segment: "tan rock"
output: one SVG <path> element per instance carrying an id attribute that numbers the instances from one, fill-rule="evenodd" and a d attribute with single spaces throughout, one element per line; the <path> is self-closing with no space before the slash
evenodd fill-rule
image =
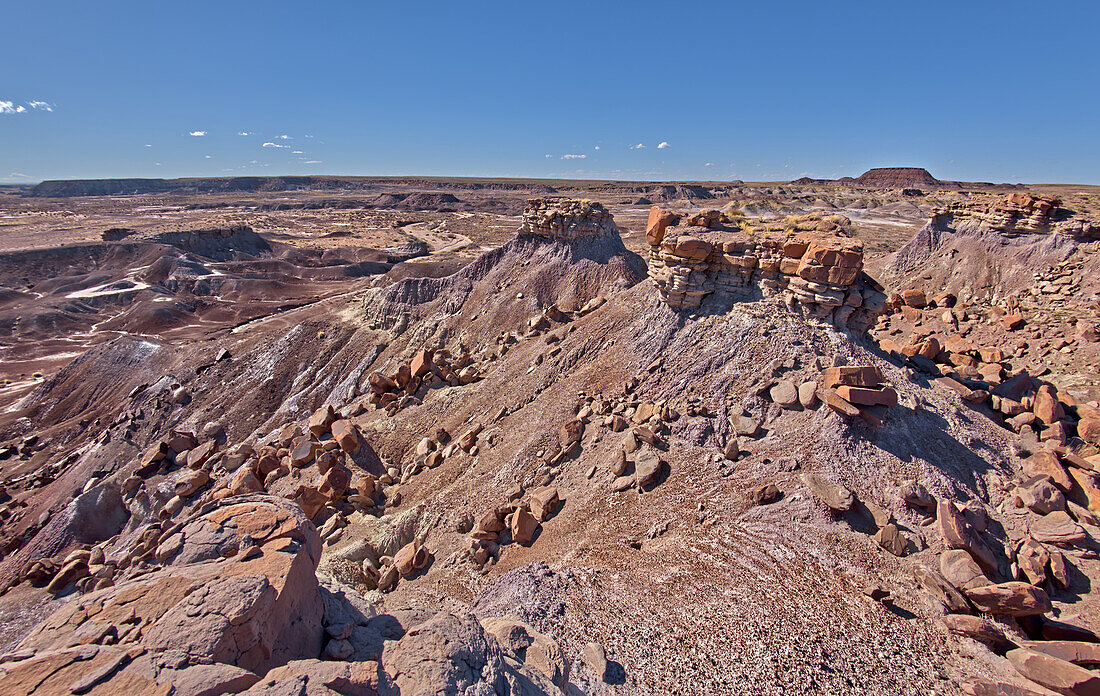
<path id="1" fill-rule="evenodd" d="M 850 490 L 841 485 L 828 482 L 819 476 L 809 472 L 805 472 L 800 476 L 803 483 L 808 486 L 815 496 L 835 512 L 846 512 L 851 509 L 855 502 L 855 497 Z"/>
<path id="2" fill-rule="evenodd" d="M 937 506 L 937 516 L 936 525 L 947 544 L 951 548 L 964 550 L 971 554 L 977 562 L 986 572 L 993 573 L 997 571 L 997 558 L 993 551 L 980 535 L 951 501 L 941 500 Z"/>
<path id="3" fill-rule="evenodd" d="M 817 404 L 818 399 L 817 394 L 819 384 L 815 381 L 808 381 L 799 385 L 798 390 L 798 398 L 801 405 L 806 408 L 811 408 Z"/>
<path id="4" fill-rule="evenodd" d="M 639 486 L 645 487 L 650 485 L 656 481 L 659 476 L 662 463 L 657 451 L 651 447 L 642 447 L 635 456 L 635 478 Z"/>
<path id="5" fill-rule="evenodd" d="M 426 567 L 430 557 L 428 549 L 422 544 L 416 541 L 413 541 L 401 548 L 393 557 L 393 563 L 398 572 L 402 577 L 406 577 Z"/>
<path id="6" fill-rule="evenodd" d="M 784 408 L 788 408 L 792 407 L 798 403 L 798 389 L 792 381 L 788 380 L 781 380 L 774 386 L 770 390 L 769 394 L 773 402 Z"/>
<path id="7" fill-rule="evenodd" d="M 316 410 L 309 420 L 307 427 L 314 436 L 319 437 L 329 432 L 331 424 L 336 420 L 336 415 L 332 405 L 326 405 Z"/>
<path id="8" fill-rule="evenodd" d="M 1032 536 L 1039 542 L 1058 545 L 1073 545 L 1078 544 L 1086 540 L 1087 536 L 1083 529 L 1064 511 L 1056 511 L 1046 515 L 1033 518 L 1029 522 L 1029 530 Z"/>
<path id="9" fill-rule="evenodd" d="M 974 588 L 965 592 L 966 597 L 980 610 L 987 613 L 1017 617 L 1038 615 L 1050 612 L 1052 608 L 1051 601 L 1045 591 L 1028 583 L 1012 581 L 1004 583 L 987 585 Z"/>
<path id="10" fill-rule="evenodd" d="M 355 454 L 361 446 L 361 439 L 357 428 L 352 422 L 342 419 L 334 421 L 331 425 L 331 432 L 334 438 L 339 445 L 341 450 L 349 454 Z"/>
<path id="11" fill-rule="evenodd" d="M 937 571 L 918 565 L 913 570 L 915 578 L 920 585 L 931 597 L 939 602 L 951 613 L 971 613 L 971 608 L 965 597 Z"/>
<path id="12" fill-rule="evenodd" d="M 523 545 L 529 545 L 532 541 L 539 527 L 539 521 L 533 516 L 526 509 L 521 507 L 516 510 L 512 515 L 510 526 L 513 542 Z"/>
<path id="13" fill-rule="evenodd" d="M 873 388 L 882 384 L 885 380 L 879 368 L 872 366 L 843 366 L 827 368 L 821 372 L 822 384 L 827 388 L 835 388 L 841 386 L 849 386 Z"/>
<path id="14" fill-rule="evenodd" d="M 533 516 L 540 522 L 544 521 L 556 513 L 561 503 L 557 488 L 549 486 L 532 490 L 530 497 L 530 506 Z"/>
<path id="15" fill-rule="evenodd" d="M 940 569 L 943 577 L 955 587 L 964 591 L 987 585 L 994 584 L 984 574 L 981 569 L 968 552 L 960 549 L 951 549 L 944 552 L 940 557 Z"/>
<path id="16" fill-rule="evenodd" d="M 1064 410 L 1053 387 L 1047 384 L 1040 386 L 1035 395 L 1033 407 L 1032 409 L 1038 419 L 1044 424 L 1049 426 L 1062 419 L 1065 415 Z"/>
<path id="17" fill-rule="evenodd" d="M 604 647 L 598 643 L 590 642 L 581 650 L 581 659 L 584 664 L 601 682 L 606 681 L 608 674 L 608 668 L 609 664 Z"/>
<path id="18" fill-rule="evenodd" d="M 1049 655 L 1024 648 L 1019 648 L 1006 652 L 1006 658 L 1024 677 L 1053 691 L 1074 696 L 1100 696 L 1100 675 L 1066 661 Z"/>
<path id="19" fill-rule="evenodd" d="M 879 546 L 896 556 L 904 556 L 908 542 L 906 537 L 894 523 L 888 523 L 880 528 L 873 538 Z"/>
<path id="20" fill-rule="evenodd" d="M 997 649 L 1011 644 L 1002 629 L 987 619 L 978 616 L 959 614 L 948 614 L 940 618 L 941 623 L 953 634 L 967 637 L 985 644 L 991 648 Z"/>
<path id="21" fill-rule="evenodd" d="M 1021 467 L 1027 476 L 1047 476 L 1064 492 L 1072 491 L 1073 481 L 1055 453 L 1048 451 L 1039 451 L 1029 457 L 1022 462 Z"/>

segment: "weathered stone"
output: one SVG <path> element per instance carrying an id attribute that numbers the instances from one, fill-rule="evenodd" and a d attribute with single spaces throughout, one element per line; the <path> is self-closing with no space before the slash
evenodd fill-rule
<path id="1" fill-rule="evenodd" d="M 850 490 L 841 485 L 828 482 L 819 476 L 809 472 L 805 472 L 800 476 L 803 483 L 809 487 L 812 493 L 834 512 L 846 512 L 851 509 L 855 502 L 855 497 Z"/>
<path id="2" fill-rule="evenodd" d="M 557 488 L 548 486 L 532 490 L 530 497 L 530 506 L 533 516 L 540 522 L 544 521 L 556 513 L 561 503 Z"/>
<path id="3" fill-rule="evenodd" d="M 959 549 L 951 549 L 944 552 L 940 558 L 940 569 L 943 577 L 955 587 L 964 591 L 987 585 L 994 584 L 984 574 L 971 555 L 966 551 Z"/>
<path id="4" fill-rule="evenodd" d="M 766 505 L 771 504 L 779 500 L 782 496 L 782 492 L 773 484 L 768 483 L 754 488 L 750 497 L 755 505 Z"/>
<path id="5" fill-rule="evenodd" d="M 1055 453 L 1048 451 L 1039 451 L 1024 460 L 1021 465 L 1024 472 L 1029 476 L 1048 476 L 1064 493 L 1072 490 L 1073 482 L 1066 470 Z"/>
<path id="6" fill-rule="evenodd" d="M 1046 591 L 1024 582 L 1011 581 L 1003 583 L 986 585 L 974 588 L 965 592 L 966 597 L 980 610 L 987 613 L 1017 617 L 1043 614 L 1051 611 L 1052 606 Z"/>
<path id="7" fill-rule="evenodd" d="M 812 408 L 818 401 L 817 395 L 818 385 L 817 381 L 808 381 L 799 385 L 798 390 L 798 399 L 800 404 L 806 408 Z"/>
<path id="8" fill-rule="evenodd" d="M 789 380 L 782 380 L 772 387 L 769 393 L 772 401 L 784 408 L 788 408 L 792 407 L 798 403 L 798 390 L 795 384 Z"/>
<path id="9" fill-rule="evenodd" d="M 1062 419 L 1065 415 L 1062 405 L 1058 399 L 1057 394 L 1052 386 L 1045 384 L 1040 386 L 1035 395 L 1033 409 L 1032 409 L 1038 419 L 1044 424 L 1049 426 Z"/>
<path id="10" fill-rule="evenodd" d="M 953 634 L 964 636 L 983 643 L 993 649 L 1000 649 L 1011 644 L 1003 630 L 986 618 L 971 615 L 957 614 L 948 614 L 940 618 L 941 623 Z"/>
<path id="11" fill-rule="evenodd" d="M 958 509 L 951 501 L 941 500 L 937 506 L 937 527 L 950 548 L 962 549 L 970 553 L 978 563 L 986 572 L 995 573 L 997 569 L 997 560 L 993 551 Z"/>
<path id="12" fill-rule="evenodd" d="M 354 454 L 361 448 L 361 441 L 358 429 L 353 423 L 347 420 L 341 419 L 334 421 L 331 425 L 331 434 L 343 451 L 349 454 Z"/>
<path id="13" fill-rule="evenodd" d="M 1037 476 L 1025 481 L 1017 490 L 1017 494 L 1026 507 L 1037 513 L 1044 515 L 1057 510 L 1065 510 L 1066 502 L 1063 492 L 1054 485 L 1048 476 Z"/>
<path id="14" fill-rule="evenodd" d="M 1100 696 L 1100 675 L 1066 661 L 1049 655 L 1024 648 L 1007 651 L 1006 658 L 1024 677 L 1053 691 L 1074 696 Z"/>
<path id="15" fill-rule="evenodd" d="M 662 463 L 657 451 L 651 447 L 643 447 L 635 456 L 635 477 L 639 486 L 645 487 L 650 485 L 656 481 L 659 476 Z"/>
<path id="16" fill-rule="evenodd" d="M 834 389 L 840 386 L 848 386 L 872 388 L 880 386 L 885 380 L 879 367 L 869 366 L 860 367 L 856 366 L 827 367 L 821 374 L 822 383 L 825 387 Z"/>
<path id="17" fill-rule="evenodd" d="M 510 526 L 513 542 L 523 545 L 529 545 L 532 541 L 539 527 L 539 522 L 527 509 L 520 507 L 512 515 Z"/>
<path id="18" fill-rule="evenodd" d="M 888 523 L 878 530 L 874 537 L 877 544 L 895 556 L 904 556 L 908 542 L 905 536 L 896 525 L 892 523 Z"/>
<path id="19" fill-rule="evenodd" d="M 401 548 L 393 557 L 393 563 L 398 572 L 402 577 L 406 577 L 414 573 L 425 568 L 430 558 L 430 554 L 427 548 L 422 544 L 416 541 L 413 541 Z"/>
<path id="20" fill-rule="evenodd" d="M 880 405 L 890 407 L 896 406 L 898 401 L 898 394 L 892 387 L 868 388 L 842 385 L 836 388 L 838 396 L 855 405 L 872 406 Z"/>
<path id="21" fill-rule="evenodd" d="M 590 642 L 581 650 L 581 659 L 585 666 L 602 682 L 607 680 L 608 672 L 608 661 L 605 649 L 600 643 Z"/>
<path id="22" fill-rule="evenodd" d="M 918 565 L 913 570 L 915 578 L 924 590 L 934 599 L 941 603 L 949 613 L 971 613 L 971 608 L 965 597 L 937 571 Z"/>
<path id="23" fill-rule="evenodd" d="M 1088 537 L 1083 529 L 1064 511 L 1055 511 L 1043 516 L 1036 517 L 1029 522 L 1029 530 L 1032 536 L 1039 542 L 1060 545 L 1074 545 L 1083 542 Z"/>
<path id="24" fill-rule="evenodd" d="M 326 405 L 316 410 L 309 420 L 308 424 L 308 428 L 316 437 L 320 437 L 330 431 L 331 424 L 336 420 L 336 415 L 332 405 Z"/>

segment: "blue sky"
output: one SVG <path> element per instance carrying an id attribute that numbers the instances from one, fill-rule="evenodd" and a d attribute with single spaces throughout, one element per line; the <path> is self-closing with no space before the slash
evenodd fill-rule
<path id="1" fill-rule="evenodd" d="M 769 180 L 856 175 L 872 166 L 922 166 L 944 179 L 1100 184 L 1100 2 L 782 2 L 462 3 L 300 2 L 233 0 L 185 2 L 35 0 L 5 3 L 0 12 L 0 42 L 6 58 L 0 72 L 0 181 L 17 182 L 56 178 L 216 176 L 265 174 L 438 175 L 648 179 Z"/>

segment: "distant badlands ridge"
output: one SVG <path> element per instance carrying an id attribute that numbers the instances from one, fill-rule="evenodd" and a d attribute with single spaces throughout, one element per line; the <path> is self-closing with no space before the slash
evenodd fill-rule
<path id="1" fill-rule="evenodd" d="M 165 193 L 213 193 L 352 190 L 369 191 L 381 187 L 398 185 L 424 188 L 443 187 L 454 190 L 519 190 L 552 193 L 572 188 L 565 180 L 422 177 L 247 176 L 235 177 L 162 179 L 127 178 L 121 179 L 47 180 L 26 189 L 24 195 L 31 197 L 68 197 Z M 804 177 L 788 183 L 799 185 L 819 185 L 828 184 L 855 187 L 903 189 L 1016 187 L 1015 185 L 980 182 L 951 182 L 938 180 L 925 169 L 916 167 L 872 168 L 857 178 L 845 177 L 835 180 Z M 650 189 L 668 188 L 667 182 L 608 181 L 599 183 L 618 193 L 651 193 Z M 706 188 L 715 186 L 724 187 L 742 185 L 740 181 L 728 182 L 691 182 L 699 185 L 685 185 L 677 188 L 693 189 L 687 197 L 706 198 Z"/>

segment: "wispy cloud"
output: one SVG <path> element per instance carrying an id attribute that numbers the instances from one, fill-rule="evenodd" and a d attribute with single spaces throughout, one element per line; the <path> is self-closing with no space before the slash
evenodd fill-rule
<path id="1" fill-rule="evenodd" d="M 6 177 L 0 178 L 0 180 L 12 181 L 19 180 L 24 180 L 32 178 L 28 175 L 20 172 L 10 172 Z"/>
<path id="2" fill-rule="evenodd" d="M 249 136 L 253 134 L 253 133 L 245 131 L 242 131 L 238 132 L 239 137 L 240 136 Z"/>
<path id="3" fill-rule="evenodd" d="M 304 152 L 300 150 L 293 150 L 291 154 L 296 154 L 300 155 L 305 153 Z"/>
<path id="4" fill-rule="evenodd" d="M 546 155 L 545 153 L 545 158 L 548 159 L 552 159 L 552 154 L 548 153 Z"/>
<path id="5" fill-rule="evenodd" d="M 662 141 L 657 147 L 659 149 L 666 149 L 670 148 L 670 144 L 666 141 Z"/>
<path id="6" fill-rule="evenodd" d="M 567 160 L 586 159 L 588 155 L 584 154 L 565 154 L 561 156 L 561 160 Z"/>
<path id="7" fill-rule="evenodd" d="M 20 114 L 27 113 L 31 111 L 42 111 L 53 112 L 53 106 L 45 101 L 33 100 L 24 104 L 16 104 L 14 101 L 0 100 L 0 115 Z"/>
<path id="8" fill-rule="evenodd" d="M 206 159 L 210 159 L 213 157 L 210 155 L 204 155 L 204 158 Z"/>
<path id="9" fill-rule="evenodd" d="M 304 163 L 306 164 L 319 164 L 323 163 L 322 161 L 318 160 L 309 160 Z"/>
<path id="10" fill-rule="evenodd" d="M 147 148 L 151 148 L 153 146 L 150 144 L 145 144 L 144 146 Z"/>
<path id="11" fill-rule="evenodd" d="M 277 136 L 277 139 L 286 140 L 291 139 L 289 135 L 284 134 L 282 135 Z"/>
<path id="12" fill-rule="evenodd" d="M 714 166 L 714 163 L 710 162 L 708 162 L 703 165 L 706 167 L 710 167 Z"/>
<path id="13" fill-rule="evenodd" d="M 195 131 L 191 131 L 190 130 L 189 135 L 195 137 L 202 137 L 206 135 L 208 131 L 197 130 Z"/>
<path id="14" fill-rule="evenodd" d="M 645 149 L 645 145 L 641 143 L 639 143 L 635 145 L 631 145 L 630 148 L 632 150 Z"/>
<path id="15" fill-rule="evenodd" d="M 268 148 L 286 148 L 290 146 L 282 145 L 273 142 L 264 142 L 261 147 Z"/>
<path id="16" fill-rule="evenodd" d="M 52 111 L 55 109 L 44 101 L 29 101 L 24 104 L 20 104 L 10 101 L 0 99 L 0 114 L 25 113 L 32 111 Z"/>
<path id="17" fill-rule="evenodd" d="M 594 148 L 594 150 L 600 150 L 600 146 L 598 145 L 597 144 Z"/>

